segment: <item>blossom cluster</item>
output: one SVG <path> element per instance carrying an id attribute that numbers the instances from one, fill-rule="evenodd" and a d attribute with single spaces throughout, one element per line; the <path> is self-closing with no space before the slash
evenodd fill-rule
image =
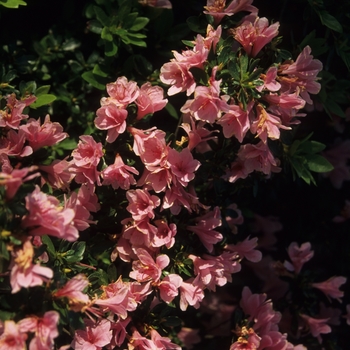
<path id="1" fill-rule="evenodd" d="M 219 204 L 207 197 L 206 191 L 215 186 L 214 180 L 203 176 L 210 165 L 220 181 L 231 184 L 247 179 L 255 172 L 262 173 L 264 179 L 282 171 L 281 160 L 275 155 L 271 144 L 281 142 L 281 134 L 291 132 L 305 114 L 305 106 L 313 104 L 312 96 L 320 92 L 319 74 L 323 64 L 313 57 L 309 46 L 304 47 L 295 60 L 276 58 L 259 65 L 278 33 L 279 22 L 269 24 L 268 18 L 260 17 L 251 0 L 238 1 L 208 0 L 203 12 L 213 18 L 204 35 L 198 34 L 181 53 L 173 50 L 173 58 L 160 68 L 159 82 L 139 83 L 122 75 L 106 86 L 108 96 L 102 98 L 94 120 L 96 132 L 90 135 L 82 135 L 65 159 L 40 159 L 40 151 L 58 148 L 69 136 L 59 123 L 51 122 L 49 114 L 37 121 L 26 114 L 37 97 L 30 95 L 19 98 L 13 93 L 4 98 L 6 105 L 0 112 L 0 164 L 1 206 L 21 202 L 4 225 L 0 222 L 1 238 L 9 259 L 6 274 L 12 295 L 40 289 L 46 299 L 37 314 L 21 310 L 16 316 L 5 320 L 0 326 L 0 349 L 52 349 L 58 346 L 59 330 L 69 334 L 69 341 L 64 337 L 59 342 L 61 349 L 173 349 L 190 348 L 201 340 L 195 330 L 182 322 L 174 326 L 161 325 L 165 310 L 176 309 L 177 315 L 205 307 L 207 298 L 226 286 L 235 285 L 235 276 L 250 266 L 258 276 L 261 268 L 265 288 L 283 291 L 287 279 L 292 284 L 300 278 L 304 265 L 314 257 L 310 242 L 290 244 L 287 251 L 289 260 L 271 263 L 263 257 L 262 250 L 274 249 L 274 233 L 282 229 L 277 218 L 254 217 L 256 227 L 247 234 L 237 228 L 247 219 L 231 198 Z M 283 329 L 284 314 L 276 311 L 265 293 L 253 293 L 248 286 L 243 286 L 240 302 L 225 307 L 235 324 L 229 328 L 234 336 L 228 349 L 303 350 L 302 338 L 310 336 L 322 344 L 322 336 L 331 332 L 332 316 L 320 311 L 318 316 L 305 305 L 293 310 L 298 332 Z M 182 115 L 174 136 L 149 123 L 150 117 L 165 108 L 175 94 L 185 94 L 187 99 L 179 109 Z M 310 281 L 306 287 L 340 303 L 345 293 L 339 289 L 347 280 L 345 276 L 334 276 L 323 282 Z M 101 239 L 108 241 L 108 262 L 112 276 L 94 282 L 105 255 L 94 256 L 92 249 L 77 253 L 79 245 Z M 216 152 L 216 146 L 227 142 L 227 153 L 216 163 L 205 156 Z M 249 13 L 229 29 L 220 23 L 239 12 Z M 142 1 L 143 5 L 169 9 L 169 1 Z M 336 165 L 339 153 L 329 151 L 323 155 Z M 102 221 L 107 217 L 113 224 L 113 233 Z M 335 222 L 342 222 L 350 216 L 344 212 Z M 162 86 L 169 86 L 166 99 Z M 267 266 L 275 272 L 268 277 Z M 259 239 L 253 232 L 263 231 Z M 200 176 L 209 181 L 203 186 Z M 292 296 L 287 301 L 293 306 Z M 178 140 L 178 132 L 184 135 Z"/>

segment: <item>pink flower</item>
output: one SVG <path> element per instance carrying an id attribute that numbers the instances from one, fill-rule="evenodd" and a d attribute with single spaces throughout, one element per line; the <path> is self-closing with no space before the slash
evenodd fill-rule
<path id="1" fill-rule="evenodd" d="M 161 350 L 181 350 L 180 346 L 171 342 L 171 341 L 169 338 L 160 336 L 160 335 L 155 329 L 151 329 L 150 333 L 151 335 L 151 339 L 155 345 L 155 346 L 154 350 L 158 349 Z"/>
<path id="2" fill-rule="evenodd" d="M 114 164 L 110 165 L 101 172 L 101 175 L 103 179 L 102 185 L 111 185 L 115 189 L 121 188 L 125 190 L 129 189 L 131 185 L 135 185 L 136 181 L 132 174 L 138 175 L 140 173 L 133 167 L 129 166 L 125 164 L 119 154 L 117 154 L 115 160 Z"/>
<path id="3" fill-rule="evenodd" d="M 204 8 L 206 9 L 205 14 L 208 14 L 214 17 L 214 23 L 216 24 L 220 23 L 223 17 L 227 15 L 228 16 L 232 16 L 232 15 L 241 11 L 245 11 L 253 13 L 257 13 L 258 9 L 251 5 L 254 0 L 232 0 L 230 4 L 225 8 L 226 4 L 226 0 L 207 0 L 207 4 Z"/>
<path id="4" fill-rule="evenodd" d="M 180 309 L 185 312 L 189 304 L 190 305 L 197 309 L 199 308 L 200 304 L 204 297 L 204 293 L 202 288 L 197 284 L 195 282 L 192 278 L 188 280 L 183 282 L 182 283 L 180 287 Z"/>
<path id="5" fill-rule="evenodd" d="M 200 336 L 198 335 L 199 331 L 199 329 L 193 329 L 186 327 L 182 327 L 180 331 L 177 335 L 177 336 L 182 343 L 183 343 L 187 350 L 188 348 L 189 350 L 193 348 L 193 344 L 196 344 L 200 342 L 201 340 Z"/>
<path id="6" fill-rule="evenodd" d="M 348 279 L 342 276 L 338 276 L 336 277 L 332 277 L 326 281 L 318 283 L 312 283 L 311 285 L 315 288 L 319 289 L 320 290 L 328 297 L 336 299 L 340 302 L 341 302 L 341 298 L 344 296 L 344 292 L 339 290 L 340 286 L 345 283 L 346 283 L 347 280 Z"/>
<path id="7" fill-rule="evenodd" d="M 175 150 L 169 147 L 168 160 L 168 164 L 169 162 L 171 172 L 174 174 L 175 178 L 182 186 L 187 187 L 187 184 L 195 178 L 194 172 L 198 169 L 200 165 L 199 161 L 194 159 L 189 149 L 187 148 L 183 149 L 180 153 Z"/>
<path id="8" fill-rule="evenodd" d="M 53 272 L 50 268 L 44 267 L 39 264 L 33 264 L 34 250 L 30 240 L 26 240 L 23 244 L 21 248 L 18 248 L 12 251 L 12 259 L 9 267 L 10 273 L 10 282 L 12 289 L 12 293 L 17 293 L 21 288 L 25 288 L 42 285 L 42 283 L 50 280 L 53 276 Z"/>
<path id="9" fill-rule="evenodd" d="M 217 124 L 221 125 L 223 129 L 223 133 L 226 138 L 230 138 L 234 135 L 241 144 L 243 139 L 250 128 L 249 114 L 253 106 L 254 102 L 250 102 L 247 107 L 246 111 L 242 110 L 238 105 L 233 104 L 229 105 L 229 109 L 217 122 Z"/>
<path id="10" fill-rule="evenodd" d="M 71 279 L 62 287 L 52 294 L 54 298 L 67 298 L 69 302 L 69 306 L 73 311 L 78 312 L 90 301 L 89 296 L 82 292 L 89 284 L 87 277 L 83 274 L 78 274 Z"/>
<path id="11" fill-rule="evenodd" d="M 92 136 L 88 135 L 82 135 L 76 149 L 73 150 L 72 154 L 74 167 L 74 171 L 76 174 L 76 182 L 81 183 L 89 182 L 93 184 L 97 181 L 98 184 L 100 184 L 99 173 L 97 170 L 97 166 L 99 163 L 102 156 L 103 156 L 102 145 L 101 143 L 96 143 Z"/>
<path id="12" fill-rule="evenodd" d="M 133 271 L 129 272 L 129 276 L 139 282 L 145 282 L 151 280 L 154 282 L 159 282 L 163 269 L 170 263 L 170 259 L 167 255 L 163 254 L 157 256 L 155 261 L 150 254 L 144 249 L 138 248 L 136 251 L 137 257 L 140 259 L 133 262 L 132 267 Z"/>
<path id="13" fill-rule="evenodd" d="M 124 320 L 123 320 L 119 318 L 116 322 L 111 323 L 111 328 L 113 336 L 112 337 L 110 344 L 111 348 L 113 349 L 116 347 L 120 347 L 123 343 L 126 337 L 127 333 L 126 328 L 129 323 L 130 323 L 131 319 L 132 318 L 128 318 Z"/>
<path id="14" fill-rule="evenodd" d="M 147 190 L 135 189 L 137 190 L 130 190 L 126 192 L 126 196 L 129 202 L 127 209 L 132 215 L 134 220 L 139 221 L 144 219 L 148 217 L 149 218 L 153 219 L 155 215 L 153 209 L 160 205 L 160 200 L 157 196 L 149 194 Z"/>
<path id="15" fill-rule="evenodd" d="M 236 28 L 232 30 L 234 38 L 243 46 L 243 48 L 249 56 L 254 57 L 258 54 L 265 45 L 269 43 L 272 39 L 278 35 L 279 21 L 269 26 L 268 19 L 264 17 L 262 18 L 256 17 L 254 23 L 248 20 L 244 21 L 241 25 Z"/>
<path id="16" fill-rule="evenodd" d="M 46 234 L 65 239 L 69 241 L 74 241 L 78 238 L 79 234 L 78 230 L 74 226 L 74 221 L 75 213 L 74 209 L 69 208 L 65 209 L 61 207 L 57 197 L 47 195 L 41 191 L 37 185 L 35 190 L 25 198 L 26 202 L 26 208 L 29 213 L 22 218 L 22 226 L 29 229 L 31 235 L 44 235 Z"/>
<path id="17" fill-rule="evenodd" d="M 110 330 L 112 324 L 106 318 L 98 322 L 95 322 L 89 319 L 85 319 L 85 330 L 77 330 L 75 333 L 74 339 L 71 345 L 73 349 L 78 350 L 99 350 L 103 347 L 109 344 L 112 338 L 112 334 Z"/>
<path id="18" fill-rule="evenodd" d="M 57 325 L 59 321 L 59 316 L 58 312 L 54 311 L 47 311 L 42 318 L 36 316 L 30 317 L 23 319 L 18 323 L 21 331 L 26 332 L 33 332 L 34 336 L 29 345 L 29 350 L 51 350 L 54 344 L 54 340 L 59 334 L 57 329 Z"/>
<path id="19" fill-rule="evenodd" d="M 261 252 L 254 249 L 257 245 L 258 238 L 256 237 L 252 238 L 251 240 L 249 236 L 242 242 L 240 242 L 236 244 L 227 244 L 224 248 L 230 251 L 235 252 L 239 255 L 241 259 L 245 258 L 250 261 L 253 262 L 258 262 L 260 261 L 262 257 L 262 253 Z"/>
<path id="20" fill-rule="evenodd" d="M 7 350 L 21 350 L 26 349 L 26 344 L 27 334 L 22 332 L 21 331 L 18 325 L 13 321 L 9 320 L 5 320 L 4 325 L 4 330 L 3 332 L 0 336 L 0 349 Z"/>
<path id="21" fill-rule="evenodd" d="M 110 97 L 101 99 L 101 105 L 103 106 L 112 103 L 119 108 L 124 109 L 131 103 L 135 101 L 139 95 L 139 89 L 136 82 L 132 81 L 129 82 L 125 75 L 117 79 L 114 83 L 110 83 L 106 85 L 107 92 Z"/>
<path id="22" fill-rule="evenodd" d="M 69 190 L 69 185 L 73 179 L 75 175 L 70 171 L 71 163 L 65 160 L 55 160 L 49 165 L 40 165 L 39 168 L 42 171 L 46 173 L 46 175 L 42 175 L 43 177 L 43 182 L 47 182 L 54 188 L 65 190 Z"/>
<path id="23" fill-rule="evenodd" d="M 216 227 L 221 226 L 221 218 L 220 209 L 216 206 L 213 211 L 209 211 L 204 215 L 196 219 L 197 222 L 196 226 L 187 226 L 187 229 L 195 233 L 209 252 L 212 252 L 214 248 L 214 244 L 215 244 L 222 240 L 223 238 L 222 234 L 214 230 Z"/>
<path id="24" fill-rule="evenodd" d="M 212 47 L 214 54 L 216 51 L 216 47 L 221 37 L 222 32 L 222 28 L 220 24 L 216 29 L 216 30 L 209 24 L 208 24 L 206 32 L 206 36 L 204 39 L 204 43 L 206 47 L 210 50 Z"/>
<path id="25" fill-rule="evenodd" d="M 108 130 L 106 140 L 109 143 L 113 143 L 119 135 L 123 133 L 126 129 L 126 120 L 128 113 L 126 109 L 118 108 L 118 106 L 112 103 L 104 105 L 97 110 L 96 113 L 97 116 L 94 121 L 96 128 L 103 130 Z"/>
<path id="26" fill-rule="evenodd" d="M 169 303 L 179 294 L 178 290 L 181 285 L 183 281 L 183 280 L 179 275 L 175 274 L 170 274 L 166 276 L 165 276 L 161 282 L 159 282 L 157 286 L 159 290 L 160 296 L 161 299 L 167 303 Z"/>
<path id="27" fill-rule="evenodd" d="M 297 275 L 300 272 L 304 264 L 312 258 L 315 252 L 311 250 L 311 244 L 308 242 L 304 243 L 299 247 L 297 243 L 296 242 L 292 242 L 288 248 L 288 255 L 292 262 L 292 264 L 286 261 L 283 265 L 290 271 L 294 271 Z"/>
<path id="28" fill-rule="evenodd" d="M 141 86 L 139 95 L 135 102 L 138 108 L 137 113 L 137 120 L 142 119 L 146 114 L 151 114 L 164 108 L 168 101 L 167 99 L 163 99 L 164 95 L 164 92 L 162 88 L 158 86 L 152 86 L 149 81 Z"/>
<path id="29" fill-rule="evenodd" d="M 229 350 L 252 350 L 259 349 L 260 343 L 261 338 L 256 334 L 252 328 L 247 329 L 244 325 L 237 335 L 239 336 L 238 340 L 231 345 Z"/>
<path id="30" fill-rule="evenodd" d="M 175 236 L 177 232 L 177 228 L 175 224 L 171 223 L 169 226 L 166 221 L 162 220 L 157 220 L 153 222 L 157 227 L 157 229 L 153 236 L 151 243 L 152 247 L 160 247 L 164 245 L 168 248 L 170 248 L 174 245 L 175 241 Z"/>
<path id="31" fill-rule="evenodd" d="M 8 156 L 12 156 L 27 157 L 33 153 L 33 149 L 29 146 L 24 146 L 25 140 L 26 142 L 25 136 L 25 132 L 19 128 L 18 133 L 14 130 L 9 130 L 6 136 L 0 136 L 0 155 L 4 154 Z"/>
<path id="32" fill-rule="evenodd" d="M 320 344 L 322 343 L 322 339 L 320 335 L 321 334 L 326 334 L 331 332 L 331 327 L 327 324 L 328 318 L 324 319 L 316 319 L 304 314 L 299 314 L 306 323 L 313 337 L 317 338 Z"/>
<path id="33" fill-rule="evenodd" d="M 264 74 L 261 75 L 261 79 L 263 79 L 264 83 L 262 86 L 257 87 L 257 90 L 260 91 L 266 89 L 272 92 L 276 92 L 280 90 L 281 88 L 281 84 L 276 81 L 277 73 L 277 67 L 273 66 L 267 70 L 266 75 Z"/>
<path id="34" fill-rule="evenodd" d="M 46 115 L 45 119 L 43 124 L 40 123 L 40 118 L 37 120 L 33 119 L 29 119 L 26 125 L 21 125 L 19 128 L 24 131 L 26 139 L 31 147 L 35 151 L 45 146 L 52 146 L 58 143 L 68 137 L 68 134 L 63 132 L 63 128 L 60 124 L 56 122 L 52 123 L 50 120 L 50 116 Z"/>
<path id="35" fill-rule="evenodd" d="M 168 85 L 172 85 L 167 92 L 169 96 L 185 91 L 188 97 L 190 95 L 194 92 L 196 85 L 194 78 L 192 74 L 189 70 L 188 64 L 177 62 L 178 61 L 173 61 L 164 64 L 161 68 L 160 73 L 160 79 L 163 83 Z"/>
<path id="36" fill-rule="evenodd" d="M 133 135 L 134 139 L 133 149 L 136 155 L 140 156 L 141 160 L 145 165 L 147 167 L 152 167 L 160 165 L 163 165 L 167 158 L 168 153 L 168 149 L 166 145 L 165 138 L 165 132 L 154 127 L 150 129 L 146 130 L 140 130 L 129 126 L 128 130 Z"/>

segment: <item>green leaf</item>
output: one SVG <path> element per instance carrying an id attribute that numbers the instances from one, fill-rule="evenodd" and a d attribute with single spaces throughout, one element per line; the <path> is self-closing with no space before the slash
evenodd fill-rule
<path id="1" fill-rule="evenodd" d="M 35 109 L 42 106 L 47 105 L 51 103 L 56 100 L 56 96 L 52 94 L 41 94 L 34 103 L 29 106 L 34 109 Z"/>
<path id="2" fill-rule="evenodd" d="M 88 29 L 92 32 L 96 34 L 101 34 L 103 29 L 103 27 L 99 21 L 97 20 L 92 20 L 88 22 Z"/>
<path id="3" fill-rule="evenodd" d="M 96 88 L 101 90 L 105 90 L 106 85 L 101 82 L 99 82 L 97 77 L 93 73 L 92 71 L 87 71 L 89 72 L 85 72 L 82 74 L 82 78 L 90 84 Z"/>
<path id="4" fill-rule="evenodd" d="M 315 141 L 311 140 L 309 143 L 309 152 L 312 154 L 318 153 L 324 150 L 326 146 L 322 143 Z"/>
<path id="5" fill-rule="evenodd" d="M 193 17 L 189 17 L 186 22 L 187 22 L 188 27 L 194 32 L 199 33 L 205 33 L 206 31 L 207 23 L 204 22 L 206 21 L 196 16 L 191 16 Z"/>
<path id="6" fill-rule="evenodd" d="M 314 155 L 309 155 L 304 158 L 307 160 L 307 165 L 309 169 L 310 170 L 314 172 L 320 173 L 332 171 L 334 168 L 330 162 L 322 156 L 321 155 L 313 154 Z"/>
<path id="7" fill-rule="evenodd" d="M 116 55 L 118 51 L 118 47 L 116 43 L 114 41 L 108 42 L 110 41 L 106 41 L 105 44 L 105 55 L 109 57 L 115 56 Z"/>
<path id="8" fill-rule="evenodd" d="M 48 94 L 48 93 L 50 89 L 50 85 L 44 85 L 40 87 L 35 91 L 35 95 L 38 97 L 43 94 Z"/>
<path id="9" fill-rule="evenodd" d="M 179 116 L 176 109 L 175 108 L 171 103 L 168 103 L 165 107 L 165 109 L 169 114 L 171 116 L 177 120 L 179 119 Z"/>
<path id="10" fill-rule="evenodd" d="M 68 150 L 72 150 L 76 148 L 77 144 L 77 142 L 73 139 L 68 138 L 66 139 L 65 139 L 58 144 L 58 147 L 61 149 Z"/>
<path id="11" fill-rule="evenodd" d="M 76 48 L 80 47 L 81 43 L 77 40 L 72 38 L 73 39 L 69 39 L 64 42 L 63 42 L 62 46 L 62 50 L 67 51 L 74 51 Z"/>
<path id="12" fill-rule="evenodd" d="M 25 6 L 28 4 L 24 1 L 20 0 L 0 0 L 0 5 L 1 5 L 8 8 L 17 8 L 21 5 Z"/>
<path id="13" fill-rule="evenodd" d="M 102 65 L 96 64 L 93 69 L 93 74 L 98 75 L 102 77 L 107 77 L 108 75 L 108 73 L 104 70 L 102 69 L 105 67 L 100 66 Z"/>
<path id="14" fill-rule="evenodd" d="M 96 15 L 96 18 L 101 22 L 103 26 L 107 27 L 111 25 L 111 21 L 109 17 L 106 14 L 100 7 L 96 6 L 94 6 L 94 11 Z"/>
<path id="15" fill-rule="evenodd" d="M 323 24 L 329 28 L 337 32 L 342 33 L 343 31 L 343 29 L 341 25 L 337 19 L 333 16 L 328 13 L 329 12 L 323 11 L 318 11 L 319 16 L 322 23 Z"/>
<path id="16" fill-rule="evenodd" d="M 148 18 L 144 17 L 137 17 L 133 24 L 129 29 L 129 30 L 134 31 L 138 31 L 145 27 L 148 24 L 149 20 Z"/>
<path id="17" fill-rule="evenodd" d="M 51 239 L 48 235 L 44 235 L 40 238 L 42 238 L 42 241 L 46 246 L 47 251 L 52 259 L 53 258 L 56 256 L 56 252 L 55 248 Z"/>
<path id="18" fill-rule="evenodd" d="M 101 34 L 101 38 L 108 41 L 113 41 L 113 37 L 111 33 L 110 32 L 108 27 L 104 27 L 102 30 Z"/>

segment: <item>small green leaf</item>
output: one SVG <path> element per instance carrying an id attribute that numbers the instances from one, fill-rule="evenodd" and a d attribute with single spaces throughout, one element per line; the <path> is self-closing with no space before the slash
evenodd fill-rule
<path id="1" fill-rule="evenodd" d="M 77 48 L 80 47 L 81 43 L 77 40 L 72 38 L 73 39 L 69 39 L 62 44 L 62 50 L 67 51 L 73 51 Z"/>
<path id="2" fill-rule="evenodd" d="M 1 5 L 8 8 L 17 8 L 21 5 L 25 6 L 28 4 L 24 1 L 20 0 L 0 0 L 0 5 Z"/>
<path id="3" fill-rule="evenodd" d="M 87 71 L 89 72 L 85 72 L 82 74 L 82 78 L 90 84 L 96 88 L 101 90 L 105 90 L 106 85 L 98 81 L 96 75 L 94 75 L 92 71 Z"/>
<path id="4" fill-rule="evenodd" d="M 106 43 L 105 41 L 105 55 L 109 57 L 115 56 L 116 55 L 118 51 L 118 47 L 114 41 L 109 42 L 108 40 Z"/>
<path id="5" fill-rule="evenodd" d="M 168 103 L 165 107 L 165 109 L 169 114 L 171 116 L 177 120 L 179 119 L 179 116 L 176 109 L 175 108 L 171 103 Z"/>
<path id="6" fill-rule="evenodd" d="M 56 254 L 55 248 L 51 239 L 48 235 L 44 235 L 40 238 L 42 238 L 42 243 L 46 245 L 47 251 L 52 259 L 53 258 L 54 258 Z"/>
<path id="7" fill-rule="evenodd" d="M 41 95 L 45 94 L 49 94 L 48 93 L 50 89 L 50 85 L 44 85 L 40 87 L 35 91 L 35 94 L 38 98 Z"/>
<path id="8" fill-rule="evenodd" d="M 137 17 L 133 24 L 129 29 L 129 30 L 134 31 L 138 31 L 145 27 L 148 24 L 149 20 L 148 18 L 144 17 Z"/>
<path id="9" fill-rule="evenodd" d="M 110 26 L 111 22 L 110 18 L 106 15 L 106 14 L 100 7 L 96 6 L 94 6 L 94 11 L 96 15 L 96 18 L 101 22 L 103 26 L 107 27 Z"/>
<path id="10" fill-rule="evenodd" d="M 332 171 L 334 168 L 330 162 L 322 156 L 321 155 L 313 154 L 314 155 L 309 155 L 304 158 L 307 160 L 307 165 L 309 169 L 310 170 L 314 172 L 320 173 Z"/>
<path id="11" fill-rule="evenodd" d="M 341 25 L 337 19 L 333 16 L 328 13 L 329 12 L 323 11 L 318 11 L 319 16 L 322 23 L 323 24 L 329 28 L 337 32 L 342 33 L 343 31 L 343 29 Z"/>
<path id="12" fill-rule="evenodd" d="M 102 30 L 101 34 L 101 38 L 108 41 L 113 41 L 113 37 L 111 33 L 110 32 L 108 27 L 104 27 Z"/>
<path id="13" fill-rule="evenodd" d="M 45 105 L 47 105 L 51 103 L 56 100 L 56 96 L 51 94 L 41 94 L 34 103 L 29 106 L 34 109 L 35 109 Z"/>

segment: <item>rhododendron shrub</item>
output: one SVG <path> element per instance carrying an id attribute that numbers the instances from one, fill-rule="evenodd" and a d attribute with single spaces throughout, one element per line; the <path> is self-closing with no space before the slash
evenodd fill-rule
<path id="1" fill-rule="evenodd" d="M 92 101 L 84 128 L 71 116 L 55 121 L 57 111 L 47 84 L 38 88 L 33 82 L 20 83 L 20 88 L 1 82 L 0 108 L 0 298 L 0 349 L 160 349 L 239 349 L 272 350 L 333 349 L 349 323 L 348 266 L 339 266 L 347 253 L 345 242 L 337 257 L 331 254 L 348 226 L 348 195 L 334 209 L 336 193 L 348 179 L 349 142 L 345 135 L 328 146 L 312 138 L 326 121 L 312 117 L 321 106 L 330 114 L 336 110 L 324 82 L 329 80 L 320 56 L 320 42 L 306 39 L 291 52 L 285 51 L 282 35 L 283 21 L 268 17 L 250 0 L 242 1 L 208 0 L 201 11 L 177 28 L 184 42 L 169 49 L 153 67 L 137 50 L 151 44 L 156 34 L 174 14 L 171 1 L 101 1 L 87 3 L 88 30 L 101 36 L 96 46 L 104 50 L 105 58 L 94 61 L 94 55 L 85 62 L 82 53 L 75 56 L 86 66 L 94 64 L 92 71 L 82 73 L 82 78 L 92 86 L 104 89 L 103 93 L 84 95 Z M 125 48 L 125 64 L 116 69 L 119 54 Z M 61 51 L 75 50 L 74 41 L 66 41 Z M 74 59 L 69 59 L 72 69 L 79 70 Z M 348 125 L 341 128 L 335 128 L 349 134 Z M 71 103 L 76 97 L 57 101 Z"/>

